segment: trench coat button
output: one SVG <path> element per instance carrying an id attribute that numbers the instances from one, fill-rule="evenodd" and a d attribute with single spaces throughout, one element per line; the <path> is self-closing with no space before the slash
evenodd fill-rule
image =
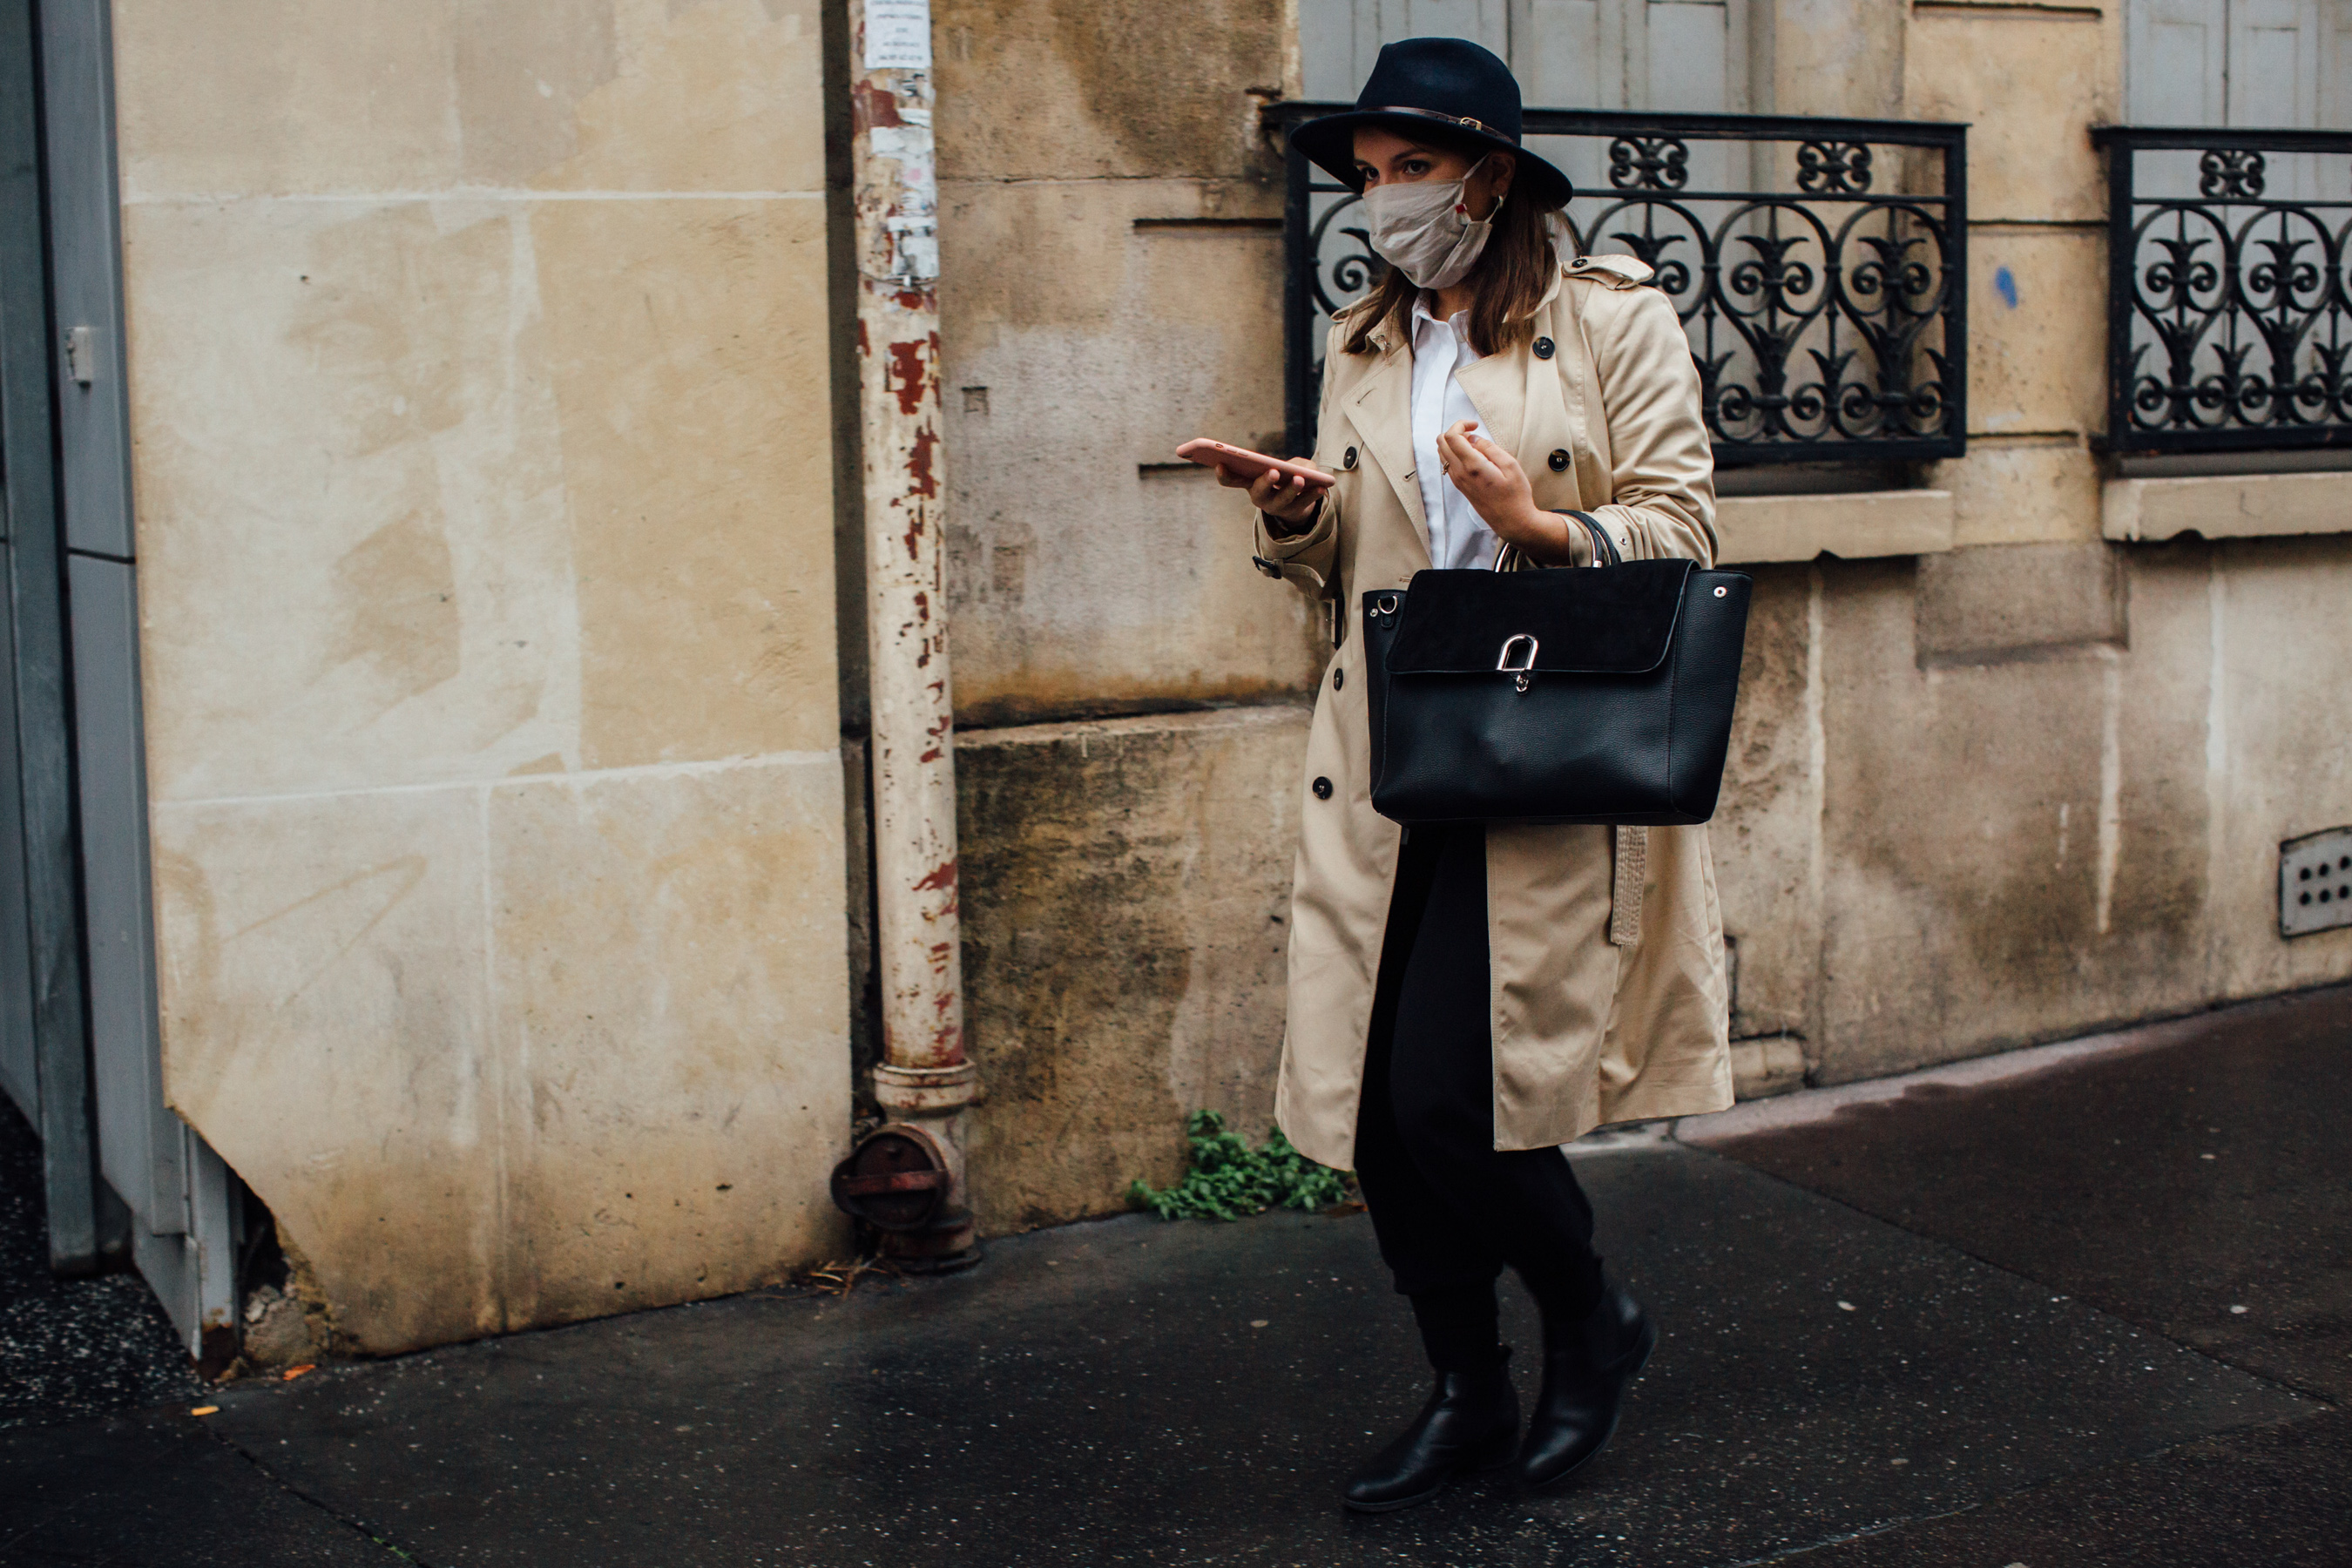
<path id="1" fill-rule="evenodd" d="M 1555 346 L 1552 340 L 1548 337 L 1537 337 L 1533 344 L 1533 351 L 1537 358 L 1548 360 L 1553 356 Z"/>
<path id="2" fill-rule="evenodd" d="M 1252 560 L 1255 566 L 1260 573 L 1269 578 L 1280 578 L 1282 570 L 1276 563 L 1264 557 L 1253 555 Z"/>
<path id="3" fill-rule="evenodd" d="M 1345 673 L 1344 668 L 1335 668 L 1332 677 L 1332 684 L 1335 690 L 1344 688 Z"/>
<path id="4" fill-rule="evenodd" d="M 1343 469 L 1352 470 L 1357 467 L 1358 459 L 1357 448 L 1349 446 L 1345 451 L 1342 463 Z"/>
<path id="5" fill-rule="evenodd" d="M 1554 449 L 1549 456 L 1548 462 L 1549 468 L 1554 472 L 1564 472 L 1570 468 L 1571 460 L 1570 453 L 1565 448 Z"/>
<path id="6" fill-rule="evenodd" d="M 1329 800 L 1333 793 L 1333 785 L 1328 777 L 1318 776 L 1312 782 L 1312 791 L 1318 800 Z"/>

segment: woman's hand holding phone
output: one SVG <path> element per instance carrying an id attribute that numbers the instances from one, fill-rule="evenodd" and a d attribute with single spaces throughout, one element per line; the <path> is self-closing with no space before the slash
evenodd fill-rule
<path id="1" fill-rule="evenodd" d="M 1221 463 L 1214 469 L 1221 486 L 1245 489 L 1257 510 L 1297 529 L 1311 523 L 1319 510 L 1326 487 L 1311 485 L 1301 476 L 1288 476 L 1273 469 L 1252 475 Z"/>
<path id="2" fill-rule="evenodd" d="M 1223 487 L 1247 489 L 1257 510 L 1297 529 L 1310 524 L 1318 511 L 1322 496 L 1336 479 L 1303 460 L 1285 460 L 1203 437 L 1190 440 L 1176 447 L 1177 456 L 1213 470 Z"/>

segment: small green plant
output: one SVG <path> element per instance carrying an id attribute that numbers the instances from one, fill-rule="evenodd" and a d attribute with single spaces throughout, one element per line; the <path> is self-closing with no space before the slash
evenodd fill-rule
<path id="1" fill-rule="evenodd" d="M 1290 1144 L 1279 1129 L 1274 1130 L 1265 1143 L 1253 1151 L 1241 1136 L 1226 1131 L 1221 1114 L 1199 1109 L 1187 1119 L 1186 1131 L 1191 1142 L 1191 1169 L 1169 1188 L 1156 1191 L 1139 1178 L 1129 1187 L 1129 1202 L 1138 1208 L 1150 1208 L 1164 1219 L 1188 1218 L 1234 1220 L 1279 1206 L 1310 1211 L 1349 1200 L 1347 1174 L 1307 1159 Z"/>

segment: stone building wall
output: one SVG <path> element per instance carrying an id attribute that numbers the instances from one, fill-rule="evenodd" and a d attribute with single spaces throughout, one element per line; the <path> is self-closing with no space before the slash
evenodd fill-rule
<path id="1" fill-rule="evenodd" d="M 2252 481 L 2120 478 L 2092 447 L 2104 420 L 2105 185 L 2086 127 L 2121 117 L 2122 7 L 1762 0 L 1761 69 L 1779 112 L 1970 121 L 1970 451 L 1910 474 L 1907 490 L 1820 498 L 1748 494 L 1725 504 L 1727 553 L 1759 577 L 1738 732 L 1715 840 L 1727 930 L 1736 942 L 1736 1060 L 1743 1095 L 1871 1076 L 2352 974 L 2352 932 L 2282 942 L 2273 890 L 2279 839 L 2352 819 L 2352 755 L 2316 741 L 2313 694 L 2352 654 L 2336 605 L 2352 595 L 2352 535 L 2313 532 L 2352 516 L 2352 475 L 2315 477 L 2293 500 Z M 1277 168 L 1254 130 L 1260 100 L 1297 79 L 1292 16 L 1275 0 L 1216 0 L 1180 30 L 1151 6 L 941 0 L 941 165 L 971 1038 L 987 1083 L 975 1168 L 987 1225 L 1002 1231 L 1118 1207 L 1127 1180 L 1178 1168 L 1183 1111 L 1208 1104 L 1263 1129 L 1282 1025 L 1281 968 L 1262 923 L 1285 910 L 1304 717 L 1325 646 L 1295 595 L 1249 574 L 1246 516 L 1202 477 L 1160 466 L 1184 436 L 1279 439 Z M 2229 512 L 2198 537 L 2116 543 L 2151 507 L 2171 519 Z"/>
<path id="2" fill-rule="evenodd" d="M 378 1352 L 739 1289 L 846 1246 L 824 1181 L 848 1136 L 863 945 L 856 562 L 845 554 L 842 148 L 824 82 L 844 13 L 817 0 L 370 0 L 328 8 L 114 5 L 149 758 L 168 1096 L 268 1205 L 345 1348 Z M 1861 1077 L 2352 974 L 2352 933 L 2279 940 L 2272 894 L 2278 839 L 2352 819 L 2352 764 L 2312 697 L 2347 658 L 2352 479 L 2124 475 L 2101 459 L 2104 193 L 2084 128 L 2120 113 L 2118 6 L 1758 0 L 1759 110 L 1971 121 L 1970 451 L 1875 494 L 1727 499 L 1727 554 L 1759 578 L 1738 730 L 1715 842 L 1730 936 L 1742 1093 Z M 984 1226 L 997 1233 L 1119 1208 L 1129 1180 L 1172 1175 L 1192 1108 L 1267 1125 L 1307 710 L 1327 647 L 1307 606 L 1248 567 L 1249 516 L 1171 449 L 1192 434 L 1280 444 L 1280 184 L 1257 110 L 1300 89 L 1295 15 L 1285 0 L 1207 0 L 1182 16 L 1129 0 L 935 0 L 950 524 L 969 1037 L 984 1082 L 971 1155 Z"/>
<path id="3" fill-rule="evenodd" d="M 824 1184 L 848 1128 L 841 773 L 835 702 L 820 33 L 816 0 L 359 1 L 329 6 L 116 0 L 114 17 L 147 723 L 168 1098 L 263 1199 L 344 1348 L 378 1352 L 740 1289 L 844 1245 Z"/>

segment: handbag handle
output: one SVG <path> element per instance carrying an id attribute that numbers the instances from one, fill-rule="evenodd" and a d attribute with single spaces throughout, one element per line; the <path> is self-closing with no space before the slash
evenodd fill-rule
<path id="1" fill-rule="evenodd" d="M 1622 556 L 1612 539 L 1591 514 L 1578 511 L 1560 514 L 1580 521 L 1591 537 L 1594 554 L 1592 564 L 1596 566 L 1615 566 L 1623 564 Z M 1505 573 L 1528 569 L 1534 564 L 1517 543 L 1506 542 L 1500 546 L 1493 570 Z"/>
<path id="2" fill-rule="evenodd" d="M 1591 534 L 1594 547 L 1594 564 L 1615 566 L 1623 564 L 1622 557 L 1612 538 L 1591 514 L 1581 511 L 1572 511 L 1566 514 L 1580 522 Z"/>

